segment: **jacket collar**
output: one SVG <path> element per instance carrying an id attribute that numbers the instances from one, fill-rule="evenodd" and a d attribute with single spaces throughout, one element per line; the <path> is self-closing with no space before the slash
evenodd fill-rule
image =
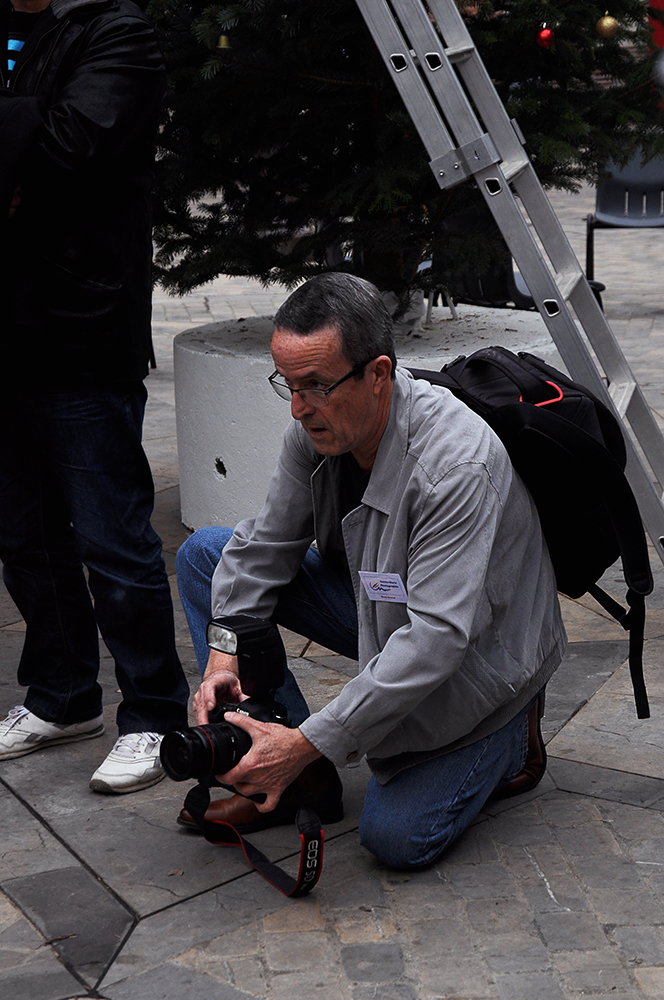
<path id="1" fill-rule="evenodd" d="M 74 10 L 85 7 L 92 6 L 96 6 L 109 5 L 109 0 L 51 0 L 50 7 L 56 19 L 60 20 Z"/>
<path id="2" fill-rule="evenodd" d="M 395 494 L 394 486 L 398 479 L 407 453 L 410 430 L 410 416 L 412 392 L 412 377 L 397 369 L 393 385 L 389 417 L 376 456 L 369 483 L 363 497 L 363 502 L 389 515 Z"/>

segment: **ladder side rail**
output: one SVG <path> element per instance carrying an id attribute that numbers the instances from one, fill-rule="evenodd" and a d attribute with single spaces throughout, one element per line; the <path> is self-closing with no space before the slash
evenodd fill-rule
<path id="1" fill-rule="evenodd" d="M 409 0 L 392 0 L 393 7 L 406 31 L 410 45 L 417 55 L 420 66 L 442 111 L 448 126 L 454 133 L 460 147 L 476 140 L 486 132 L 470 104 L 459 79 L 445 53 L 443 41 L 435 29 L 424 6 Z M 435 55 L 438 61 L 435 69 L 427 57 Z"/>
<path id="2" fill-rule="evenodd" d="M 402 100 L 429 154 L 432 159 L 454 152 L 456 146 L 430 95 L 410 54 L 408 43 L 399 30 L 382 0 L 357 0 L 357 4 Z M 391 59 L 392 54 L 402 56 L 404 60 L 404 68 L 398 71 Z M 459 183 L 469 175 L 465 170 L 462 176 L 458 176 Z"/>
<path id="3" fill-rule="evenodd" d="M 490 133 L 503 159 L 509 162 L 529 162 L 522 149 L 522 142 L 517 134 L 484 64 L 478 53 L 473 39 L 455 3 L 450 3 L 443 0 L 428 0 L 428 6 L 435 19 L 436 24 L 447 45 L 451 48 L 472 47 L 473 51 L 467 60 L 459 63 L 457 68 L 482 115 L 484 122 L 491 123 Z"/>
<path id="4" fill-rule="evenodd" d="M 650 537 L 660 558 L 664 561 L 664 509 L 661 498 L 651 480 L 639 453 L 630 438 L 626 437 L 627 445 L 627 460 L 625 474 L 633 490 L 646 531 Z"/>
<path id="5" fill-rule="evenodd" d="M 570 294 L 569 301 L 596 354 L 605 373 L 610 382 L 636 381 L 622 350 L 598 303 L 596 298 L 586 279 L 582 277 Z"/>
<path id="6" fill-rule="evenodd" d="M 648 403 L 638 383 L 634 383 L 634 388 L 625 411 L 625 419 L 642 448 L 659 486 L 664 492 L 664 440 Z"/>
<path id="7" fill-rule="evenodd" d="M 541 184 L 530 161 L 528 161 L 528 166 L 517 176 L 512 179 L 511 183 L 527 213 L 528 218 L 541 241 L 556 273 L 565 274 L 583 270 Z"/>

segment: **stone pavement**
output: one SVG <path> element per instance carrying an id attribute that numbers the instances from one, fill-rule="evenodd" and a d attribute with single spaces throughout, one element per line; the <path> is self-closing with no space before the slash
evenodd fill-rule
<path id="1" fill-rule="evenodd" d="M 358 844 L 357 826 L 367 774 L 363 766 L 345 772 L 346 818 L 326 831 L 326 863 L 320 886 L 304 901 L 287 901 L 246 865 L 238 849 L 215 848 L 174 825 L 184 789 L 168 780 L 135 796 L 102 797 L 88 791 L 87 780 L 114 741 L 113 705 L 119 700 L 109 655 L 101 659 L 108 732 L 99 740 L 55 748 L 0 765 L 0 996 L 9 1000 L 64 1000 L 89 996 L 117 1000 L 431 1000 L 543 1000 L 664 998 L 664 685 L 658 668 L 664 652 L 664 573 L 658 560 L 646 642 L 646 662 L 653 719 L 636 722 L 625 667 L 625 634 L 589 600 L 563 603 L 571 643 L 564 663 L 549 687 L 545 723 L 551 766 L 541 786 L 531 794 L 488 809 L 439 863 L 418 875 L 393 872 L 376 863 Z M 178 518 L 178 481 L 174 431 L 171 344 L 175 332 L 210 321 L 271 313 L 284 295 L 238 279 L 221 279 L 181 300 L 155 296 L 154 322 L 157 369 L 150 376 L 145 440 L 158 486 L 155 523 L 164 540 L 168 571 L 185 533 Z M 606 284 L 605 309 L 653 408 L 662 416 L 664 323 L 660 297 L 664 234 L 649 230 L 596 233 L 596 276 Z M 339 690 L 356 665 L 292 635 L 286 635 L 291 664 L 314 710 Z M 22 639 L 22 622 L 7 594 L 0 593 L 0 712 L 23 700 L 15 680 Z M 584 216 L 592 207 L 592 192 L 551 197 L 582 260 Z M 283 828 L 254 835 L 255 844 L 293 870 L 297 847 L 295 830 Z M 514 314 L 464 310 L 465 322 L 492 331 L 510 328 Z M 181 608 L 176 600 L 178 643 L 193 688 L 198 675 Z M 604 583 L 620 596 L 619 573 L 610 570 Z"/>

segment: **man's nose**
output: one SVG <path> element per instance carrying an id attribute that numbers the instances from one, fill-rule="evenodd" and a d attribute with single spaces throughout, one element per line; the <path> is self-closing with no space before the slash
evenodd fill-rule
<path id="1" fill-rule="evenodd" d="M 303 399 L 299 392 L 295 391 L 292 395 L 291 404 L 291 412 L 294 419 L 300 420 L 306 415 L 311 415 L 315 408 L 312 404 L 305 399 Z"/>

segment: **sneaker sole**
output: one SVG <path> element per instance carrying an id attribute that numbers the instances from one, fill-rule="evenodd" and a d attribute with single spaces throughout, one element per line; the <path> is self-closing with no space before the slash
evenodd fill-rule
<path id="1" fill-rule="evenodd" d="M 89 787 L 92 791 L 103 794 L 126 794 L 139 791 L 152 786 L 158 783 L 166 777 L 165 771 L 147 781 L 127 787 L 114 787 L 102 778 L 93 778 L 90 780 Z"/>
<path id="2" fill-rule="evenodd" d="M 19 750 L 2 753 L 0 753 L 0 761 L 17 758 L 51 746 L 59 745 L 87 740 L 100 737 L 105 734 L 105 727 L 102 725 L 96 729 L 89 732 L 73 735 L 66 735 L 59 737 L 41 739 L 30 746 Z"/>

